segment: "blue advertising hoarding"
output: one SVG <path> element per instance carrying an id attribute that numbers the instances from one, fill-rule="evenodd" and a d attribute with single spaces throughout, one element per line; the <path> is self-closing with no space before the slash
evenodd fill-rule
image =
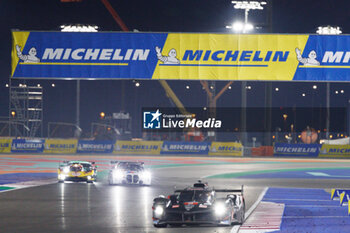
<path id="1" fill-rule="evenodd" d="M 161 151 L 161 154 L 205 154 L 207 155 L 209 151 L 210 142 L 189 142 L 169 141 L 164 141 L 163 144 Z"/>
<path id="2" fill-rule="evenodd" d="M 294 144 L 280 143 L 276 143 L 274 146 L 274 156 L 281 156 L 300 157 L 318 157 L 319 152 L 321 147 L 319 144 Z"/>
<path id="3" fill-rule="evenodd" d="M 42 153 L 44 148 L 45 140 L 43 139 L 13 139 L 12 142 L 11 148 L 11 152 L 20 153 Z"/>
<path id="4" fill-rule="evenodd" d="M 115 143 L 114 141 L 106 141 L 94 140 L 96 141 L 88 140 L 79 140 L 78 143 L 77 149 L 77 153 L 112 153 L 113 151 L 113 147 Z"/>

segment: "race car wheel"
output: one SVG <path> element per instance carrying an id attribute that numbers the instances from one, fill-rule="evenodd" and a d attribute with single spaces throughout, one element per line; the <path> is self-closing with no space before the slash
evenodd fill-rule
<path id="1" fill-rule="evenodd" d="M 59 180 L 58 183 L 64 183 L 64 181 L 63 180 Z"/>
<path id="2" fill-rule="evenodd" d="M 245 219 L 245 203 L 243 200 L 243 204 L 241 218 L 239 222 L 239 224 L 243 224 L 243 223 Z"/>
<path id="3" fill-rule="evenodd" d="M 154 224 L 154 227 L 160 228 L 164 228 L 167 227 L 167 224 Z"/>
<path id="4" fill-rule="evenodd" d="M 111 178 L 108 179 L 109 185 L 113 185 L 113 182 Z"/>
<path id="5" fill-rule="evenodd" d="M 240 225 L 242 225 L 244 221 L 244 213 L 241 213 L 239 218 L 238 223 Z"/>

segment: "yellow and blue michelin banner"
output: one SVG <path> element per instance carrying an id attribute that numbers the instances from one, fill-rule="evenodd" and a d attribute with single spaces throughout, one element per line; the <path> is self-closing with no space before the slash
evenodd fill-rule
<path id="1" fill-rule="evenodd" d="M 322 146 L 319 153 L 319 157 L 343 157 L 350 158 L 350 145 L 336 145 L 322 144 Z"/>
<path id="2" fill-rule="evenodd" d="M 234 156 L 243 156 L 243 147 L 241 143 L 233 142 L 212 142 L 209 151 L 209 155 L 215 155 Z"/>
<path id="3" fill-rule="evenodd" d="M 350 35 L 329 36 L 325 35 L 262 35 L 171 33 L 146 33 L 104 32 L 98 33 L 13 31 L 12 62 L 12 78 L 33 78 L 92 79 L 174 79 L 201 80 L 242 80 L 307 81 L 350 81 Z"/>
<path id="4" fill-rule="evenodd" d="M 76 139 L 47 139 L 45 140 L 44 151 L 42 152 L 47 153 L 52 153 L 71 154 L 75 154 L 77 151 L 77 144 L 78 140 Z"/>
<path id="5" fill-rule="evenodd" d="M 8 138 L 4 138 L 0 139 L 0 153 L 10 153 L 11 151 L 11 149 L 12 139 Z"/>
<path id="6" fill-rule="evenodd" d="M 119 154 L 148 154 L 159 155 L 162 147 L 163 142 L 161 141 L 117 141 L 114 148 L 114 153 Z"/>

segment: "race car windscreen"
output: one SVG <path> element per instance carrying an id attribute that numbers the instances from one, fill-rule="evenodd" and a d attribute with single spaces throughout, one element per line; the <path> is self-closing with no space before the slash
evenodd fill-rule
<path id="1" fill-rule="evenodd" d="M 92 168 L 93 167 L 89 164 L 82 164 L 83 168 L 83 170 L 87 172 L 91 170 Z"/>
<path id="2" fill-rule="evenodd" d="M 118 169 L 120 169 L 132 171 L 138 171 L 142 170 L 142 167 L 138 164 L 122 163 L 121 162 L 118 166 Z"/>
<path id="3" fill-rule="evenodd" d="M 83 170 L 83 166 L 80 164 L 71 164 L 70 167 L 70 171 L 77 172 L 79 172 Z"/>
<path id="4" fill-rule="evenodd" d="M 212 193 L 208 191 L 196 190 L 190 190 L 188 191 L 184 191 L 180 193 L 179 197 L 179 201 L 182 202 L 187 202 L 196 201 L 202 203 L 204 203 L 208 201 L 211 194 Z"/>

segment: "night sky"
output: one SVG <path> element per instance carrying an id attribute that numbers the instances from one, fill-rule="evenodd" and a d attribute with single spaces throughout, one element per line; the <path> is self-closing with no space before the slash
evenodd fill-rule
<path id="1" fill-rule="evenodd" d="M 103 4 L 98 0 L 84 0 L 79 3 L 62 3 L 58 0 L 1 0 L 0 5 L 0 57 L 0 117 L 8 117 L 8 88 L 6 88 L 10 74 L 11 29 L 32 30 L 58 31 L 60 25 L 69 23 L 92 24 L 99 26 L 101 31 L 121 31 Z M 225 26 L 237 20 L 243 21 L 244 15 L 242 10 L 234 10 L 230 0 L 172 0 L 152 1 L 136 0 L 130 1 L 110 0 L 112 5 L 130 30 L 136 29 L 140 31 L 153 32 L 198 32 L 231 33 Z M 249 18 L 250 22 L 261 27 L 255 33 L 292 33 L 309 34 L 314 33 L 319 25 L 336 25 L 342 28 L 343 33 L 350 33 L 350 0 L 274 0 L 270 2 L 272 6 L 272 28 L 268 24 L 267 10 L 250 12 Z M 141 86 L 136 88 L 133 80 L 127 81 L 81 81 L 81 125 L 84 131 L 89 131 L 91 122 L 98 121 L 100 112 L 104 111 L 107 115 L 123 110 L 132 114 L 139 114 L 141 107 L 164 106 L 172 106 L 159 83 L 155 81 L 141 81 Z M 76 81 L 55 81 L 56 88 L 51 87 L 52 81 L 43 81 L 27 80 L 26 85 L 36 85 L 40 83 L 44 88 L 44 123 L 55 121 L 75 123 Z M 289 83 L 273 82 L 272 107 L 312 107 L 326 107 L 326 83 L 317 83 L 317 90 L 312 88 L 315 83 Z M 182 81 L 171 81 L 170 84 L 185 106 L 198 107 L 207 106 L 206 94 L 198 82 Z M 331 88 L 331 106 L 336 107 L 347 107 L 350 90 L 349 83 L 332 83 Z M 248 90 L 248 107 L 264 107 L 265 82 L 247 82 L 252 88 Z M 235 82 L 230 90 L 225 93 L 218 101 L 218 107 L 240 107 L 240 82 Z M 227 83 L 217 82 L 218 91 Z M 12 84 L 17 85 L 24 80 L 14 80 Z M 190 85 L 190 89 L 185 89 L 186 85 Z M 274 91 L 277 86 L 279 91 Z M 345 90 L 342 95 L 340 90 Z"/>

